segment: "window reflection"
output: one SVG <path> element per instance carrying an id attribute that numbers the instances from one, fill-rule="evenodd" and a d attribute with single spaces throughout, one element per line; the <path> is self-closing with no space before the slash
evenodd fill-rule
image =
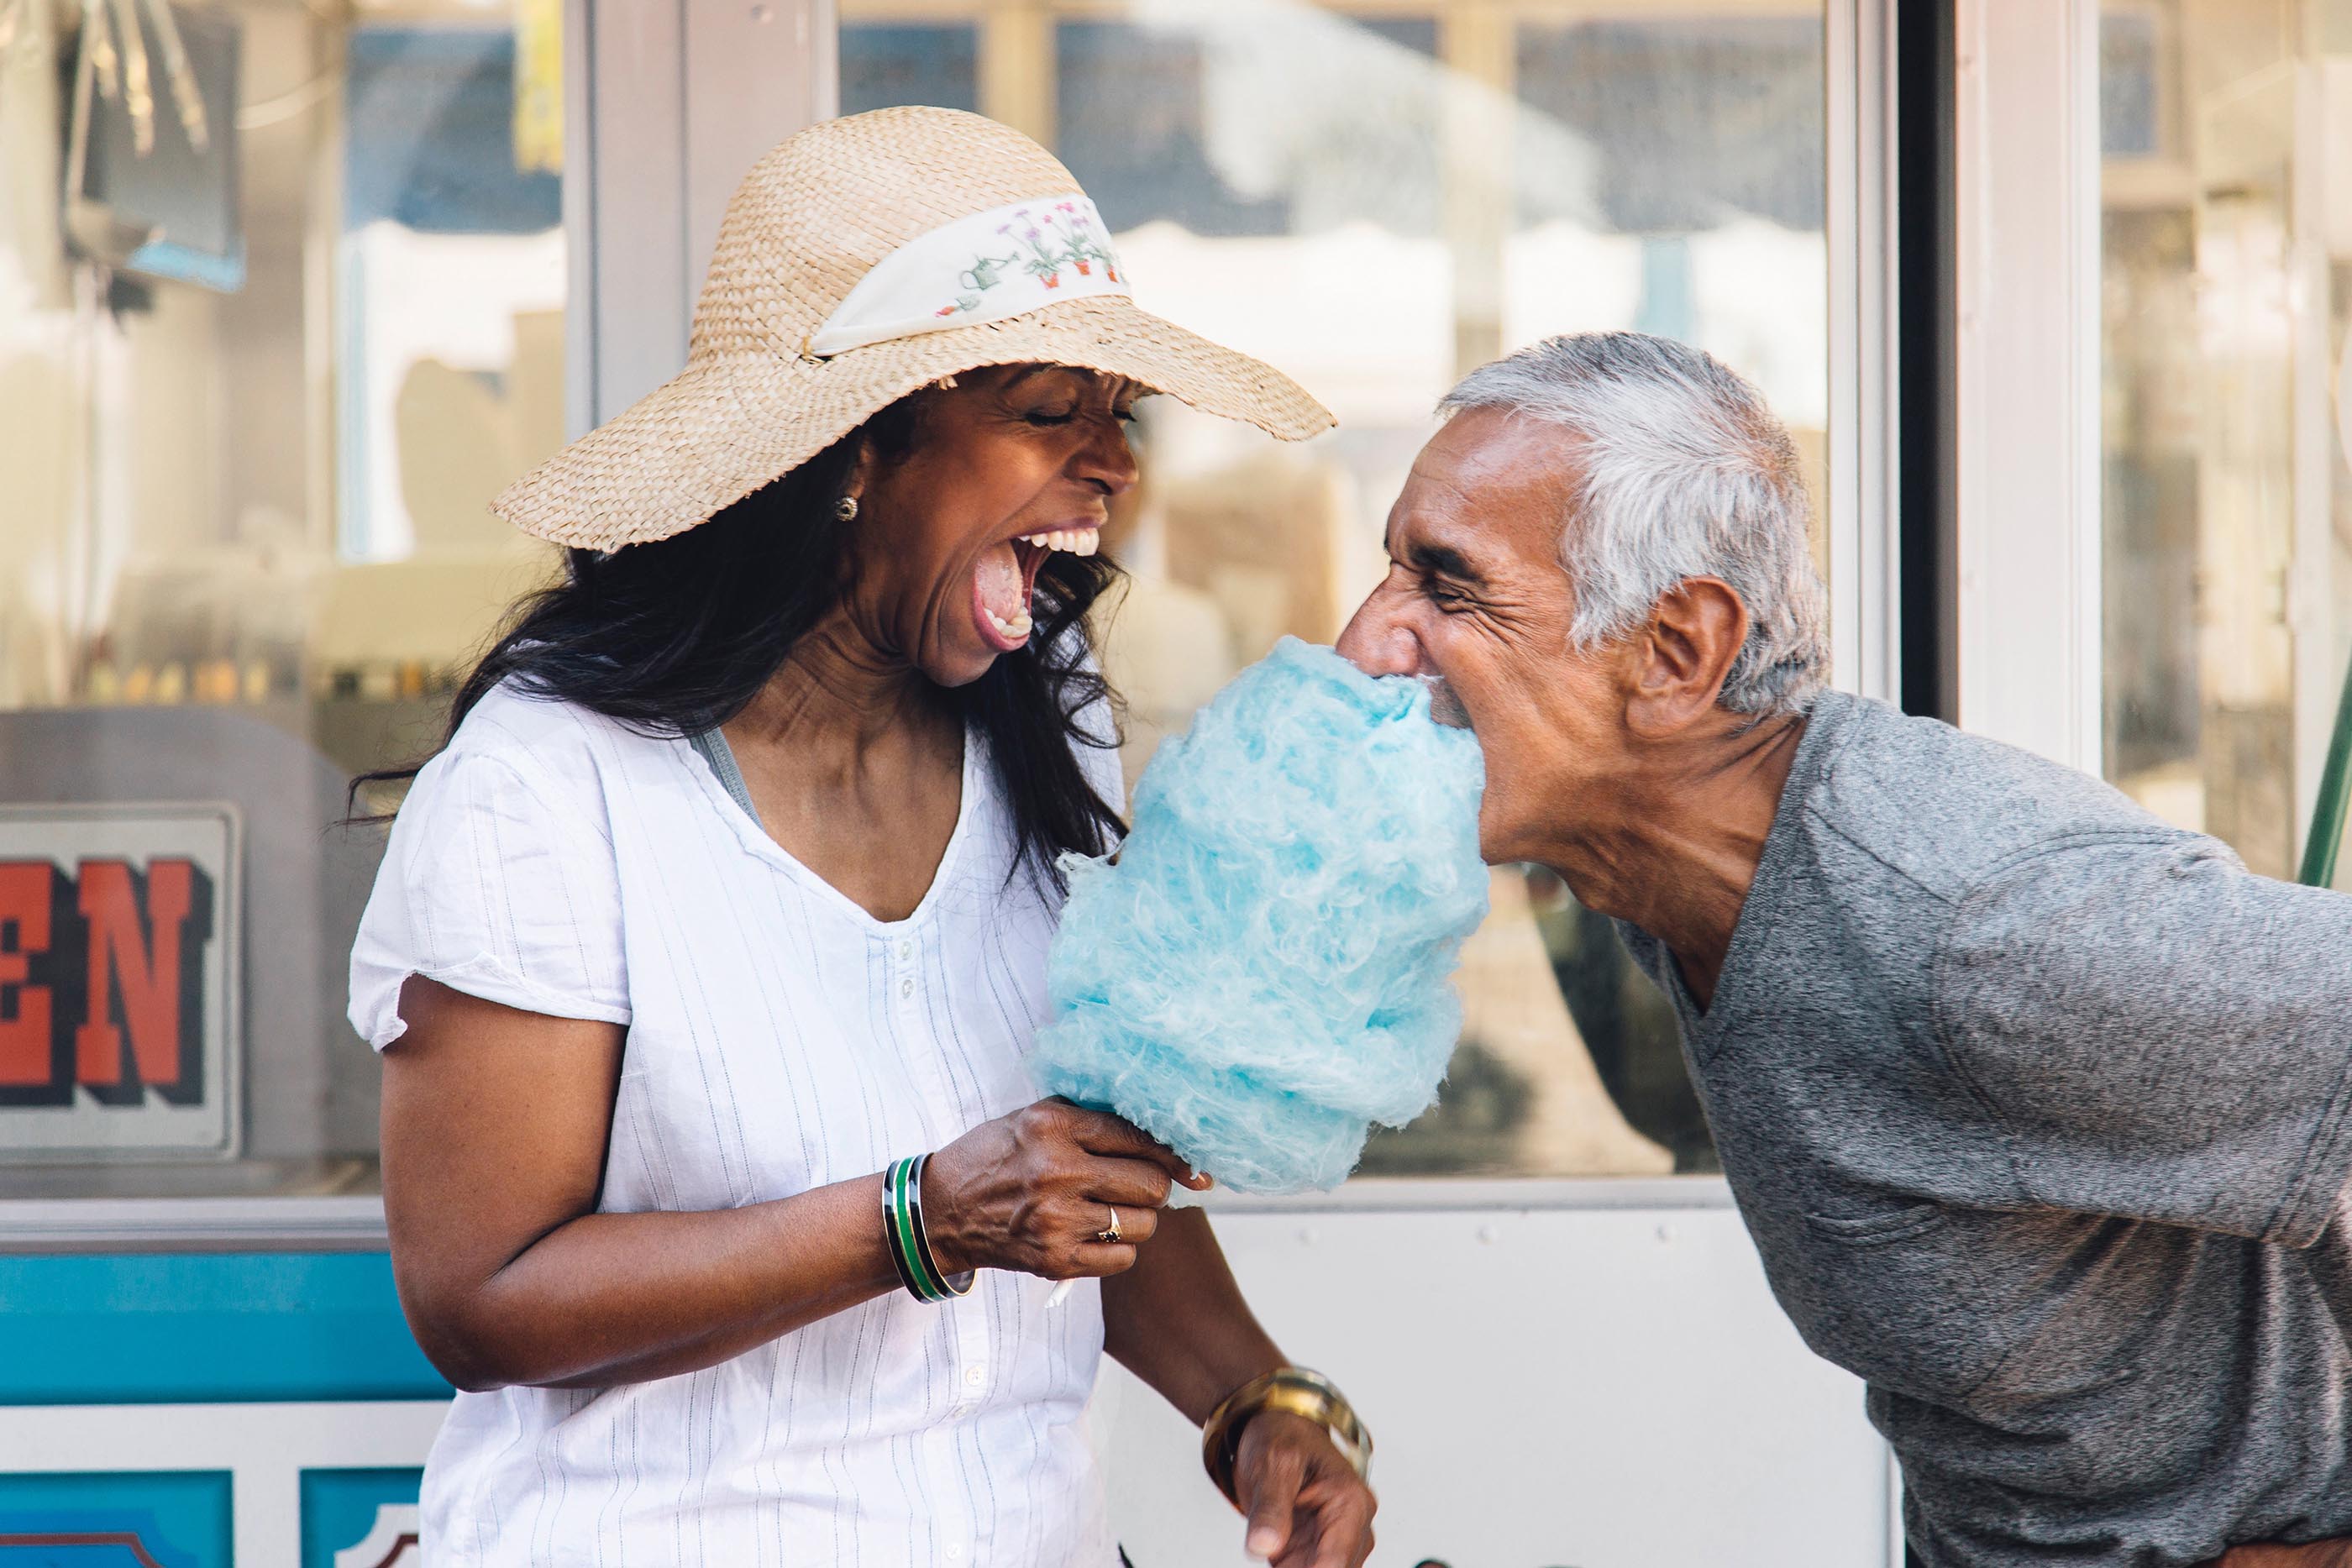
<path id="1" fill-rule="evenodd" d="M 203 802 L 233 836 L 232 868 L 201 861 L 196 887 L 236 882 L 236 898 L 186 926 L 189 942 L 235 946 L 243 1019 L 231 1038 L 189 1037 L 186 1054 L 234 1065 L 230 1146 L 199 1161 L 168 1157 L 158 1090 L 117 1094 L 121 1117 L 50 1142 L 149 1151 L 100 1166 L 33 1154 L 26 1124 L 0 1129 L 0 1196 L 353 1191 L 373 1187 L 377 1071 L 342 1021 L 342 969 L 377 846 L 320 831 L 340 815 L 350 773 L 415 757 L 438 737 L 449 674 L 551 558 L 484 512 L 493 491 L 561 444 L 563 401 L 560 4 L 531 0 L 491 10 L 446 0 L 331 8 L 255 3 L 198 8 L 140 0 L 115 12 L 111 76 L 79 19 L 41 4 L 0 5 L 0 446 L 10 568 L 0 582 L 0 862 L 122 852 L 138 867 L 188 831 L 138 803 Z M 87 1085 L 33 1082 L 51 1063 L 0 1050 L 0 1116 L 98 1104 Z M 182 36 L 203 112 L 200 128 L 167 84 L 166 21 Z M 152 67 L 152 113 L 128 89 L 126 17 L 136 16 Z M 0 917 L 0 946 L 21 951 L 23 929 Z"/>
<path id="2" fill-rule="evenodd" d="M 1132 580 L 1103 626 L 1105 666 L 1129 702 L 1129 779 L 1165 735 L 1284 632 L 1327 643 L 1381 571 L 1383 520 L 1443 392 L 1465 369 L 1555 331 L 1634 326 L 1697 342 L 1757 381 L 1793 427 L 1822 496 L 1828 401 L 1822 13 L 1817 2 L 1670 7 L 1635 0 L 1567 22 L 1557 7 L 1487 3 L 1386 5 L 1357 13 L 1275 0 L 1204 5 L 1080 0 L 844 0 L 841 66 L 845 105 L 918 100 L 891 52 L 915 23 L 962 39 L 932 86 L 1048 141 L 1104 210 L 1145 306 L 1281 366 L 1336 411 L 1341 428 L 1302 448 L 1285 448 L 1160 399 L 1143 404 L 1143 483 L 1121 503 L 1105 543 Z M 1374 1138 L 1364 1168 L 1371 1174 L 1641 1174 L 1709 1168 L 1713 1159 L 1663 998 L 1630 966 L 1606 921 L 1581 910 L 1549 873 L 1504 867 L 1494 872 L 1494 915 L 1465 950 L 1465 1030 L 1442 1105 L 1410 1129 Z"/>
<path id="3" fill-rule="evenodd" d="M 2207 0 L 2134 0 L 2102 10 L 2105 737 L 2107 775 L 2160 817 L 2227 840 L 2259 873 L 2294 876 L 2352 639 L 2352 473 L 2331 406 L 2352 313 L 2352 176 L 2340 153 L 2352 129 L 2352 3 L 2251 8 Z"/>

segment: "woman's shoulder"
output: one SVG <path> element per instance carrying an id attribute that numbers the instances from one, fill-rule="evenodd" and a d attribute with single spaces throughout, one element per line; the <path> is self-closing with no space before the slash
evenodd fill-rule
<path id="1" fill-rule="evenodd" d="M 665 750 L 676 743 L 638 730 L 572 700 L 532 691 L 511 677 L 495 686 L 476 704 L 452 735 L 446 751 L 525 764 L 570 777 L 609 767 L 616 759 Z"/>
<path id="2" fill-rule="evenodd" d="M 621 883 L 614 844 L 605 750 L 626 732 L 593 712 L 500 687 L 469 710 L 449 744 L 420 771 L 395 815 L 383 863 L 355 939 L 351 967 L 352 1021 L 379 1048 L 397 1038 L 405 1027 L 398 1011 L 401 987 L 410 974 L 422 974 L 462 991 L 529 1011 L 625 1023 L 630 1019 L 620 936 Z"/>
<path id="3" fill-rule="evenodd" d="M 509 680 L 494 687 L 467 712 L 445 747 L 418 777 L 417 791 L 446 792 L 461 779 L 505 779 L 555 812 L 599 822 L 604 815 L 605 784 L 613 769 L 631 758 L 670 743 L 639 733 L 576 702 L 532 692 Z"/>

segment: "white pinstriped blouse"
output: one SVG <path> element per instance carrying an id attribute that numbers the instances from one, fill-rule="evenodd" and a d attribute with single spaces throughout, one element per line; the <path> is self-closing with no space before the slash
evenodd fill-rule
<path id="1" fill-rule="evenodd" d="M 411 972 L 519 1009 L 628 1026 L 602 1203 L 605 1211 L 701 1210 L 767 1200 L 881 1169 L 895 1155 L 937 1146 L 1036 1097 L 1023 1059 L 1045 1010 L 1044 960 L 1055 914 L 1024 878 L 1007 885 L 1011 831 L 976 736 L 966 747 L 961 813 L 931 891 L 908 920 L 878 922 L 783 852 L 730 795 L 707 758 L 686 741 L 646 738 L 579 708 L 499 690 L 484 700 L 416 781 L 399 814 L 352 957 L 352 1022 L 379 1050 L 402 1033 L 397 992 Z M 1047 1281 L 985 1270 L 969 1298 L 930 1307 L 897 1293 L 824 1320 L 708 1371 L 599 1391 L 516 1389 L 458 1396 L 425 1471 L 423 1546 L 433 1564 L 948 1565 L 1114 1563 L 1083 1417 L 1102 1343 L 1098 1291 L 1091 1281 L 1050 1312 Z M 1119 800 L 1117 753 L 1080 751 L 1097 788 Z"/>

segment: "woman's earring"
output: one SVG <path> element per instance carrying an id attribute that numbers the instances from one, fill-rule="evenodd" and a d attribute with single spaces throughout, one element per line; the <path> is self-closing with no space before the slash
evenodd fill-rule
<path id="1" fill-rule="evenodd" d="M 836 520 L 845 523 L 855 520 L 859 514 L 859 502 L 856 497 L 844 495 L 835 502 L 833 510 Z"/>

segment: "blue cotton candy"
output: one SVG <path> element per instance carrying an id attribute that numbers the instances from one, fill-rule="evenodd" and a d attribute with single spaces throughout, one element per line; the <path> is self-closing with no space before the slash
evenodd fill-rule
<path id="1" fill-rule="evenodd" d="M 1116 861 L 1066 858 L 1071 891 L 1047 967 L 1055 1019 L 1039 1034 L 1032 1059 L 1045 1092 L 1118 1112 L 1223 1184 L 1242 1191 L 1285 1192 L 1338 1186 L 1356 1166 L 1372 1123 L 1402 1127 L 1432 1103 L 1460 1030 L 1461 1007 L 1450 982 L 1461 945 L 1487 912 L 1487 876 L 1476 842 L 1484 761 L 1473 734 L 1434 723 L 1422 682 L 1365 675 L 1330 650 L 1286 638 L 1198 713 L 1188 733 L 1162 743 L 1135 791 L 1132 829 Z"/>

